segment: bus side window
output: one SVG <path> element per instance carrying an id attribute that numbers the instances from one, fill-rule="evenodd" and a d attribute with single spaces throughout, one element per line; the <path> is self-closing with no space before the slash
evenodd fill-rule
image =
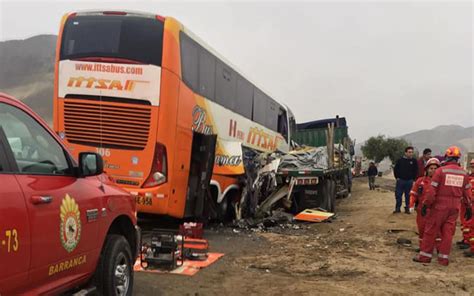
<path id="1" fill-rule="evenodd" d="M 288 123 L 287 118 L 286 111 L 280 108 L 279 110 L 278 121 L 278 133 L 282 134 L 284 138 L 288 141 Z"/>
<path id="2" fill-rule="evenodd" d="M 225 107 L 231 110 L 233 110 L 236 103 L 235 97 L 236 93 L 236 73 L 230 68 L 222 62 L 223 61 L 218 60 L 216 66 L 216 98 L 216 102 Z"/>
<path id="3" fill-rule="evenodd" d="M 252 117 L 253 121 L 265 126 L 266 120 L 266 108 L 267 110 L 266 98 L 263 92 L 262 92 L 257 88 L 254 89 L 253 111 L 253 115 Z"/>
<path id="4" fill-rule="evenodd" d="M 181 49 L 182 71 L 182 78 L 186 85 L 192 89 L 194 93 L 195 92 L 199 93 L 198 82 L 198 46 L 192 39 L 182 32 L 181 31 L 180 37 Z"/>
<path id="5" fill-rule="evenodd" d="M 279 110 L 277 108 L 277 104 L 274 100 L 267 96 L 264 97 L 266 97 L 267 109 L 265 121 L 265 126 L 270 129 L 274 131 L 277 131 L 278 127 L 278 114 Z"/>
<path id="6" fill-rule="evenodd" d="M 254 88 L 252 84 L 239 75 L 237 78 L 237 86 L 236 103 L 234 105 L 233 111 L 240 114 L 248 119 L 252 119 L 253 97 L 253 92 Z"/>
<path id="7" fill-rule="evenodd" d="M 201 47 L 200 49 L 199 62 L 199 94 L 212 101 L 216 100 L 215 99 L 215 78 L 216 60 L 214 56 L 205 49 Z"/>

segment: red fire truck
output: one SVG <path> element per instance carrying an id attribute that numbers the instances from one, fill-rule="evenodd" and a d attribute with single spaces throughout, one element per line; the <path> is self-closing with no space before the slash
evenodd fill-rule
<path id="1" fill-rule="evenodd" d="M 60 140 L 31 109 L 13 98 L 0 93 L 0 295 L 16 295 L 25 293 L 33 295 L 46 294 L 57 294 L 74 289 L 94 289 L 105 295 L 131 295 L 133 286 L 133 264 L 137 251 L 140 232 L 137 226 L 135 200 L 123 190 L 115 186 L 103 172 L 102 156 L 94 153 L 81 153 L 76 163 Z"/>

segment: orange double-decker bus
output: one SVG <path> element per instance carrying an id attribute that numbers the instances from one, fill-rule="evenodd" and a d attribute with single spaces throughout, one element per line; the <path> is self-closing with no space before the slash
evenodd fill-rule
<path id="1" fill-rule="evenodd" d="M 136 196 L 139 212 L 166 215 L 179 218 L 205 215 L 210 208 L 221 215 L 229 213 L 229 205 L 238 201 L 239 188 L 236 178 L 244 173 L 242 146 L 261 151 L 289 150 L 291 132 L 295 124 L 290 110 L 273 99 L 174 18 L 145 13 L 114 11 L 90 11 L 66 14 L 62 19 L 56 51 L 54 102 L 54 128 L 72 152 L 95 151 L 104 157 L 104 169 L 117 184 Z"/>

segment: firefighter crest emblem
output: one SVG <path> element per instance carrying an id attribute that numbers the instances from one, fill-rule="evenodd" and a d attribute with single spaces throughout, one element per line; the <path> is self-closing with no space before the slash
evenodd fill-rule
<path id="1" fill-rule="evenodd" d="M 80 212 L 79 207 L 75 200 L 67 194 L 66 195 L 62 202 L 60 209 L 60 237 L 62 245 L 68 253 L 72 252 L 77 246 L 80 240 L 81 233 L 81 229 Z"/>

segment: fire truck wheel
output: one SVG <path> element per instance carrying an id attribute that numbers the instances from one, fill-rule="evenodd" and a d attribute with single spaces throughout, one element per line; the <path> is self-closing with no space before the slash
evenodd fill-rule
<path id="1" fill-rule="evenodd" d="M 98 291 L 103 295 L 108 296 L 127 296 L 132 295 L 133 285 L 133 265 L 132 254 L 130 246 L 126 239 L 120 235 L 107 235 L 105 246 L 102 252 L 99 264 L 97 268 L 96 275 L 98 287 Z"/>

